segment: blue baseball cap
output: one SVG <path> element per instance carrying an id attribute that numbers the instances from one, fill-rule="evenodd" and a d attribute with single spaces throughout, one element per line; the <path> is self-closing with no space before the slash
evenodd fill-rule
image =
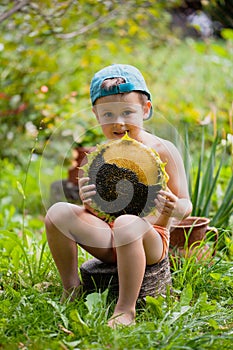
<path id="1" fill-rule="evenodd" d="M 141 92 L 147 95 L 148 98 L 151 102 L 151 95 L 148 89 L 144 78 L 139 70 L 135 67 L 130 65 L 122 64 L 113 64 L 102 69 L 95 74 L 91 82 L 90 89 L 90 93 L 92 105 L 95 103 L 98 98 L 110 95 L 135 91 Z M 125 83 L 120 84 L 108 90 L 101 88 L 101 86 L 104 80 L 113 78 L 117 78 L 119 77 L 125 79 Z M 152 114 L 152 106 L 149 114 L 148 120 Z"/>

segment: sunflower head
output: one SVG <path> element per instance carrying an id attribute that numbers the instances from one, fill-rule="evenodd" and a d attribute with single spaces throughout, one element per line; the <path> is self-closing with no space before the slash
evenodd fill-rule
<path id="1" fill-rule="evenodd" d="M 168 176 L 165 170 L 165 165 L 161 160 L 158 154 L 152 149 L 131 138 L 126 134 L 122 139 L 106 143 L 102 145 L 98 145 L 96 150 L 88 155 L 88 163 L 81 168 L 84 170 L 84 175 L 90 177 L 90 183 L 95 184 L 97 193 L 92 198 L 92 208 L 108 221 L 112 221 L 117 217 L 124 214 L 131 214 L 143 217 L 153 212 L 155 205 L 154 201 L 160 189 L 165 189 L 168 180 Z"/>

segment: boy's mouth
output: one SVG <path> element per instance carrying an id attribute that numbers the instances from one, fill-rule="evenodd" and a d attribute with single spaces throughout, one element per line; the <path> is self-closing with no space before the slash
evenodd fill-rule
<path id="1" fill-rule="evenodd" d="M 115 135 L 120 137 L 126 135 L 124 134 L 129 133 L 129 130 L 125 130 L 123 131 L 113 132 L 114 134 Z"/>

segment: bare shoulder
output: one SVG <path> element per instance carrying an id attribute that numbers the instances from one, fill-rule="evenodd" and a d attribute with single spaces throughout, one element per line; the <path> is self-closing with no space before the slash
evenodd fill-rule
<path id="1" fill-rule="evenodd" d="M 180 157 L 180 154 L 178 150 L 175 145 L 171 142 L 167 140 L 148 133 L 146 145 L 154 149 L 159 155 L 162 160 L 162 161 L 167 162 L 171 159 L 178 158 Z"/>
<path id="2" fill-rule="evenodd" d="M 147 142 L 144 143 L 154 149 L 159 155 L 162 161 L 166 164 L 165 167 L 166 171 L 169 176 L 169 179 L 167 184 L 172 193 L 176 195 L 180 198 L 189 198 L 187 182 L 186 177 L 185 170 L 182 158 L 180 153 L 176 146 L 171 142 L 167 140 L 157 137 L 158 136 L 147 134 Z"/>

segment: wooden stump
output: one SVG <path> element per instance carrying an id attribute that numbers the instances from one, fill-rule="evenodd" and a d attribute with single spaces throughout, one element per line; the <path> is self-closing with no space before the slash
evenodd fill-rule
<path id="1" fill-rule="evenodd" d="M 118 294 L 118 279 L 117 266 L 114 264 L 106 264 L 95 258 L 94 258 L 85 262 L 80 266 L 80 270 L 85 291 L 89 293 L 97 290 L 102 292 L 107 288 L 109 288 L 111 293 Z M 170 265 L 168 257 L 167 257 L 160 262 L 153 265 L 147 266 L 139 295 L 139 300 L 149 295 L 154 297 L 162 294 L 166 294 L 167 286 L 171 286 L 171 280 Z"/>

